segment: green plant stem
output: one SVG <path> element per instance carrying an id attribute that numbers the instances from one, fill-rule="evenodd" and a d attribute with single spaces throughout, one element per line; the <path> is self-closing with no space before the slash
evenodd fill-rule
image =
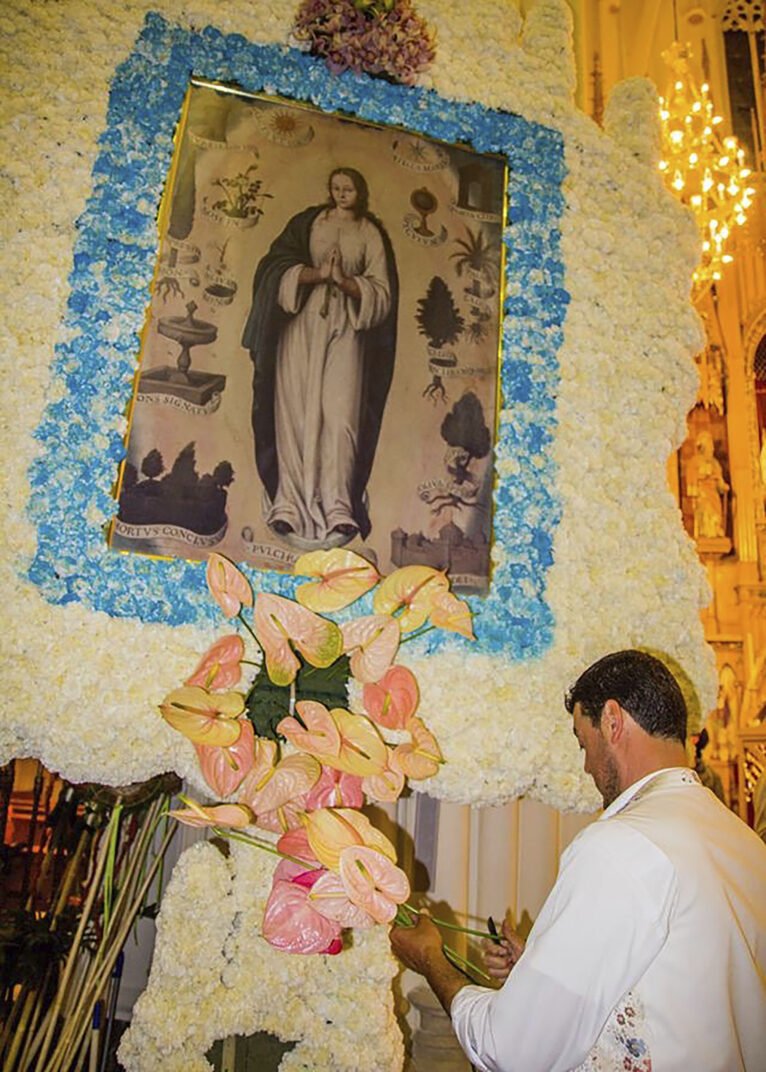
<path id="1" fill-rule="evenodd" d="M 432 625 L 428 625 L 400 638 L 400 646 L 408 642 L 419 638 L 436 629 L 436 627 Z"/>
<path id="2" fill-rule="evenodd" d="M 263 649 L 254 631 L 245 618 L 241 606 L 237 616 L 237 617 L 245 627 L 255 642 L 259 650 L 263 653 Z"/>
<path id="3" fill-rule="evenodd" d="M 211 828 L 216 835 L 224 838 L 237 841 L 259 848 L 304 867 L 308 870 L 314 869 L 313 864 L 294 856 L 281 852 L 272 844 L 242 833 L 238 831 L 230 830 L 215 826 Z"/>
<path id="4" fill-rule="evenodd" d="M 475 929 L 451 923 L 433 916 L 429 916 L 429 918 L 438 926 L 478 937 L 491 939 L 494 937 L 490 932 Z M 421 914 L 419 910 L 409 903 L 405 903 L 402 907 L 417 915 Z"/>
<path id="5" fill-rule="evenodd" d="M 443 950 L 447 959 L 451 961 L 456 968 L 466 974 L 470 972 L 491 983 L 491 977 L 471 961 L 463 957 L 452 948 L 443 944 Z"/>

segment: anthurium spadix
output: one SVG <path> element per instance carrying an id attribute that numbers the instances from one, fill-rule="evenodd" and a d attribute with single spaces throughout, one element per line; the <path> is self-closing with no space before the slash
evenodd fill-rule
<path id="1" fill-rule="evenodd" d="M 375 592 L 373 598 L 373 607 L 376 613 L 397 615 L 402 633 L 407 633 L 419 628 L 428 620 L 434 599 L 439 592 L 449 592 L 449 583 L 444 573 L 427 566 L 413 565 L 398 569 L 384 579 Z"/>
<path id="2" fill-rule="evenodd" d="M 330 666 L 343 652 L 343 642 L 340 630 L 336 624 L 285 598 L 267 593 L 259 593 L 255 601 L 254 616 L 254 629 L 256 636 L 264 651 L 268 675 L 275 685 L 288 687 L 293 681 L 301 664 L 292 648 L 297 649 L 306 661 L 313 666 L 323 668 Z"/>
<path id="3" fill-rule="evenodd" d="M 245 707 L 244 697 L 239 692 L 211 693 L 199 686 L 185 686 L 171 692 L 159 706 L 159 710 L 167 722 L 194 743 L 220 747 L 232 746 L 239 738 L 243 728 L 239 718 Z"/>
<path id="4" fill-rule="evenodd" d="M 252 590 L 249 582 L 242 572 L 228 559 L 213 551 L 207 558 L 206 577 L 209 590 L 223 612 L 229 618 L 235 617 L 243 606 L 253 606 Z"/>
<path id="5" fill-rule="evenodd" d="M 386 836 L 376 829 L 362 813 L 353 809 L 341 808 L 324 808 L 303 815 L 302 821 L 306 829 L 311 850 L 319 862 L 331 870 L 338 871 L 340 854 L 343 850 L 351 845 L 367 845 L 395 862 L 396 854 L 394 847 Z"/>
<path id="6" fill-rule="evenodd" d="M 296 575 L 317 578 L 296 588 L 296 598 L 301 605 L 313 611 L 324 612 L 339 610 L 354 602 L 378 583 L 380 576 L 373 564 L 351 551 L 338 548 L 334 549 L 314 551 L 300 556 L 293 567 Z"/>
<path id="7" fill-rule="evenodd" d="M 341 626 L 344 650 L 350 657 L 350 669 L 353 676 L 363 683 L 378 681 L 393 663 L 399 645 L 401 632 L 399 622 L 388 614 L 375 614 L 356 619 Z"/>

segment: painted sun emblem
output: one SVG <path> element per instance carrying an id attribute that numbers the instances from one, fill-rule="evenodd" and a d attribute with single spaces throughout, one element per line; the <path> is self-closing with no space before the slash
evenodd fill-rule
<path id="1" fill-rule="evenodd" d="M 263 131 L 272 142 L 290 148 L 304 145 L 311 141 L 314 135 L 313 129 L 303 115 L 292 109 L 275 109 L 268 112 L 264 118 Z"/>

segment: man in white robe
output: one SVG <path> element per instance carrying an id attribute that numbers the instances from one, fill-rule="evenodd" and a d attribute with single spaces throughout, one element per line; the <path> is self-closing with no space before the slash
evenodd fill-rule
<path id="1" fill-rule="evenodd" d="M 662 663 L 643 652 L 627 651 L 605 657 L 581 675 L 567 699 L 574 730 L 585 756 L 585 768 L 604 797 L 605 813 L 575 839 L 562 857 L 558 878 L 525 944 L 504 924 L 502 941 L 486 959 L 490 972 L 506 980 L 499 991 L 471 985 L 445 958 L 436 926 L 422 916 L 416 928 L 394 928 L 391 942 L 404 964 L 424 974 L 452 1019 L 454 1029 L 471 1062 L 481 1072 L 732 1072 L 766 1070 L 766 845 L 707 789 L 687 766 L 685 749 L 686 711 L 679 687 Z"/>

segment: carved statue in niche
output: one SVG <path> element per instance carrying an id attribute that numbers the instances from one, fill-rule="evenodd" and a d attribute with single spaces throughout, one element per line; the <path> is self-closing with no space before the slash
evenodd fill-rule
<path id="1" fill-rule="evenodd" d="M 695 452 L 688 464 L 686 475 L 686 490 L 693 503 L 694 529 L 693 533 L 695 540 L 715 539 L 725 537 L 725 513 L 729 486 L 724 478 L 722 468 L 714 453 L 713 436 L 708 430 L 698 432 L 695 441 Z"/>

